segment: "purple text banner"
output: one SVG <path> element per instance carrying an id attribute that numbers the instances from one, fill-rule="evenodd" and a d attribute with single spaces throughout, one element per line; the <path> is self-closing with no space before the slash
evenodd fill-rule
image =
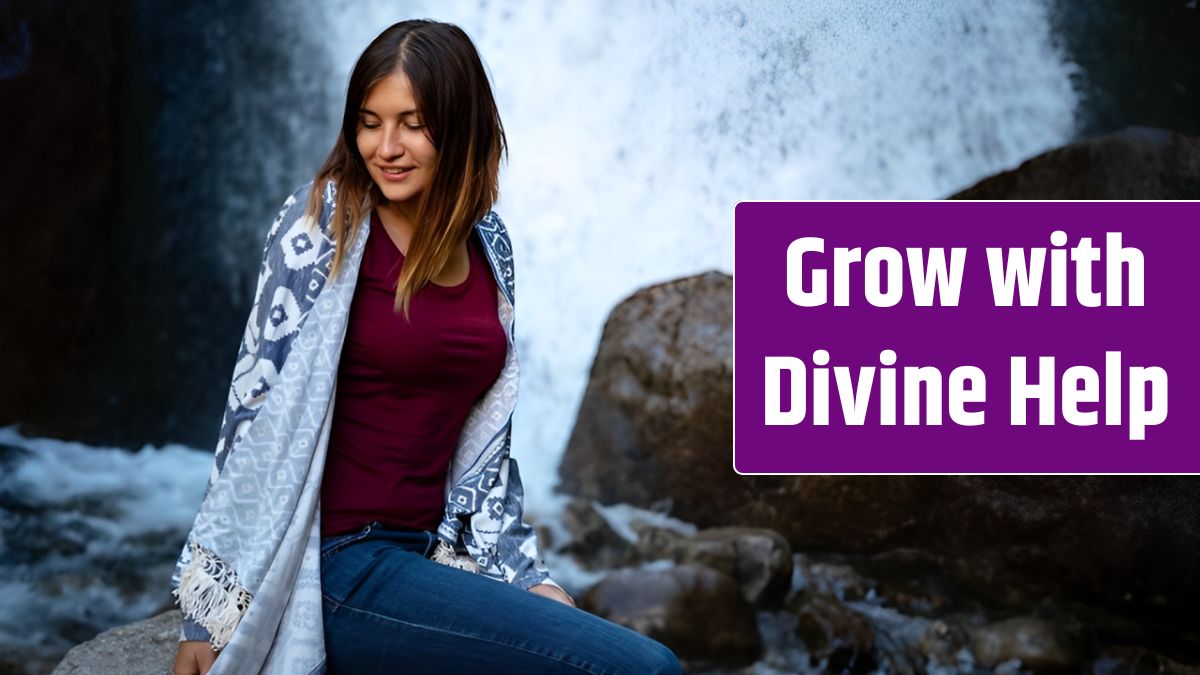
<path id="1" fill-rule="evenodd" d="M 736 207 L 734 282 L 734 469 L 746 473 L 1200 473 L 1200 342 L 1197 337 L 1200 284 L 1200 203 L 1178 202 L 743 202 Z"/>

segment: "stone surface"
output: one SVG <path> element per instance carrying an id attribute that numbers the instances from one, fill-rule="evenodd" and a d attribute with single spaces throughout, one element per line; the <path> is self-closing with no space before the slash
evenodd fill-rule
<path id="1" fill-rule="evenodd" d="M 990 668 L 1013 659 L 1020 660 L 1022 668 L 1037 672 L 1048 671 L 1061 671 L 1077 669 L 1084 659 L 1084 651 L 1081 640 L 1061 625 L 1039 618 L 1026 616 L 1016 617 L 975 629 L 970 632 L 971 651 L 979 663 Z"/>
<path id="2" fill-rule="evenodd" d="M 740 478 L 730 470 L 732 367 L 732 278 L 716 271 L 645 288 L 616 307 L 606 323 L 580 411 L 559 470 L 563 491 L 606 503 L 623 502 L 645 507 L 680 488 L 714 492 L 737 488 Z"/>
<path id="3" fill-rule="evenodd" d="M 159 675 L 170 673 L 178 647 L 180 620 L 179 610 L 171 610 L 140 622 L 105 631 L 91 640 L 72 648 L 54 670 L 52 675 Z"/>
<path id="4" fill-rule="evenodd" d="M 608 503 L 622 501 L 638 506 L 670 504 L 671 515 L 705 528 L 728 526 L 766 527 L 781 533 L 795 550 L 879 556 L 879 568 L 895 567 L 888 554 L 899 552 L 906 570 L 941 575 L 957 596 L 970 592 L 989 602 L 1018 607 L 1050 594 L 1107 606 L 1166 636 L 1168 642 L 1200 627 L 1194 608 L 1200 597 L 1200 497 L 1200 478 L 1181 476 L 740 476 L 731 469 L 730 278 L 711 273 L 643 289 L 615 308 L 606 325 L 572 437 L 561 467 L 562 488 L 572 494 Z M 913 598 L 913 605 L 941 603 L 940 598 Z"/>
<path id="5" fill-rule="evenodd" d="M 690 537 L 675 530 L 657 527 L 644 527 L 639 530 L 637 540 L 634 545 L 633 555 L 636 560 L 643 561 L 650 561 L 664 559 L 675 559 L 677 549 Z"/>
<path id="6" fill-rule="evenodd" d="M 1105 650 L 1083 671 L 1090 675 L 1200 675 L 1200 665 L 1187 665 L 1172 660 L 1162 655 L 1143 648 L 1133 647 L 1118 647 Z"/>
<path id="7" fill-rule="evenodd" d="M 812 559 L 804 554 L 794 554 L 793 566 L 800 575 L 800 590 L 811 593 L 827 595 L 842 601 L 860 600 L 865 597 L 873 585 L 871 581 L 864 578 L 860 572 L 850 565 Z"/>
<path id="8" fill-rule="evenodd" d="M 323 105 L 346 75 L 334 71 L 306 10 L 282 12 L 265 0 L 213 0 L 203 3 L 37 1 L 4 3 L 0 15 L 0 181 L 6 230 L 0 263 L 17 282 L 0 287 L 0 317 L 19 317 L 19 330 L 0 330 L 0 369 L 10 386 L 0 386 L 0 426 L 19 421 L 25 433 L 127 447 L 178 442 L 211 449 L 223 410 L 237 346 L 252 299 L 265 234 L 284 198 L 311 177 L 336 136 L 338 124 Z"/>
<path id="9" fill-rule="evenodd" d="M 874 671 L 878 667 L 874 632 L 867 619 L 851 609 L 832 596 L 816 593 L 805 594 L 796 610 L 798 618 L 797 632 L 809 651 L 813 665 L 824 664 L 824 670 L 834 673 L 847 672 L 860 674 Z"/>
<path id="10" fill-rule="evenodd" d="M 573 556 L 585 569 L 608 569 L 620 566 L 628 562 L 633 554 L 633 543 L 622 537 L 594 507 L 590 500 L 576 499 L 568 503 L 562 514 L 562 523 L 571 536 L 570 541 L 560 547 L 559 551 Z"/>
<path id="11" fill-rule="evenodd" d="M 771 530 L 762 528 L 731 527 L 703 530 L 693 537 L 679 542 L 675 547 L 675 560 L 680 563 L 702 565 L 722 572 L 737 581 L 747 601 L 757 606 L 776 607 L 781 605 L 790 587 L 792 576 L 793 564 L 790 546 L 781 535 Z"/>
<path id="12" fill-rule="evenodd" d="M 690 662 L 734 666 L 751 663 L 760 656 L 762 648 L 754 609 L 745 599 L 738 584 L 727 575 L 702 566 L 684 565 L 664 570 L 621 570 L 607 577 L 585 593 L 580 600 L 581 608 L 658 640 L 673 650 L 680 659 Z"/>
<path id="13" fill-rule="evenodd" d="M 1117 132 L 1082 141 L 1038 155 L 1014 169 L 986 178 L 975 185 L 954 195 L 950 199 L 1200 199 L 1200 137 L 1143 127 L 1130 127 Z"/>

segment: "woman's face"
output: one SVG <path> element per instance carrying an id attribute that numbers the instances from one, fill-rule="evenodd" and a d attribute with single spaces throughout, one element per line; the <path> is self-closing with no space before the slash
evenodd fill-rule
<path id="1" fill-rule="evenodd" d="M 437 157 L 437 151 L 429 137 L 420 112 L 417 107 L 409 80 L 403 73 L 394 73 L 379 82 L 369 91 L 360 111 L 357 133 L 357 146 L 369 173 L 388 201 L 394 205 L 414 210 L 420 197 L 430 184 Z"/>

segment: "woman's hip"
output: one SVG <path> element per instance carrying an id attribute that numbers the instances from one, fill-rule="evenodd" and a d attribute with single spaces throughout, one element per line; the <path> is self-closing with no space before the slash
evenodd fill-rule
<path id="1" fill-rule="evenodd" d="M 378 530 L 339 546 L 323 541 L 322 576 L 326 647 L 331 675 L 386 672 L 401 669 L 405 672 L 572 673 L 679 673 L 679 666 L 671 652 L 651 639 L 590 614 L 508 584 L 436 563 L 426 558 L 436 541 L 432 533 L 397 534 Z"/>

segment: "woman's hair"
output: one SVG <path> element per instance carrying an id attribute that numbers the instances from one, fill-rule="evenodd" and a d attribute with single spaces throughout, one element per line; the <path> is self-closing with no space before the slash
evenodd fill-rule
<path id="1" fill-rule="evenodd" d="M 336 246 L 329 277 L 339 274 L 349 242 L 353 241 L 364 218 L 384 198 L 367 171 L 356 142 L 361 107 L 373 86 L 398 71 L 408 77 L 427 133 L 438 153 L 431 180 L 419 200 L 417 219 L 398 282 L 395 308 L 407 315 L 410 298 L 444 268 L 457 246 L 466 240 L 474 224 L 485 216 L 498 198 L 498 178 L 500 157 L 506 153 L 506 140 L 498 111 L 480 56 L 466 33 L 456 25 L 425 20 L 411 20 L 393 24 L 372 41 L 354 65 L 349 81 L 341 133 L 314 180 L 305 211 L 315 219 L 320 214 L 324 185 L 332 179 L 338 192 L 329 233 Z"/>

